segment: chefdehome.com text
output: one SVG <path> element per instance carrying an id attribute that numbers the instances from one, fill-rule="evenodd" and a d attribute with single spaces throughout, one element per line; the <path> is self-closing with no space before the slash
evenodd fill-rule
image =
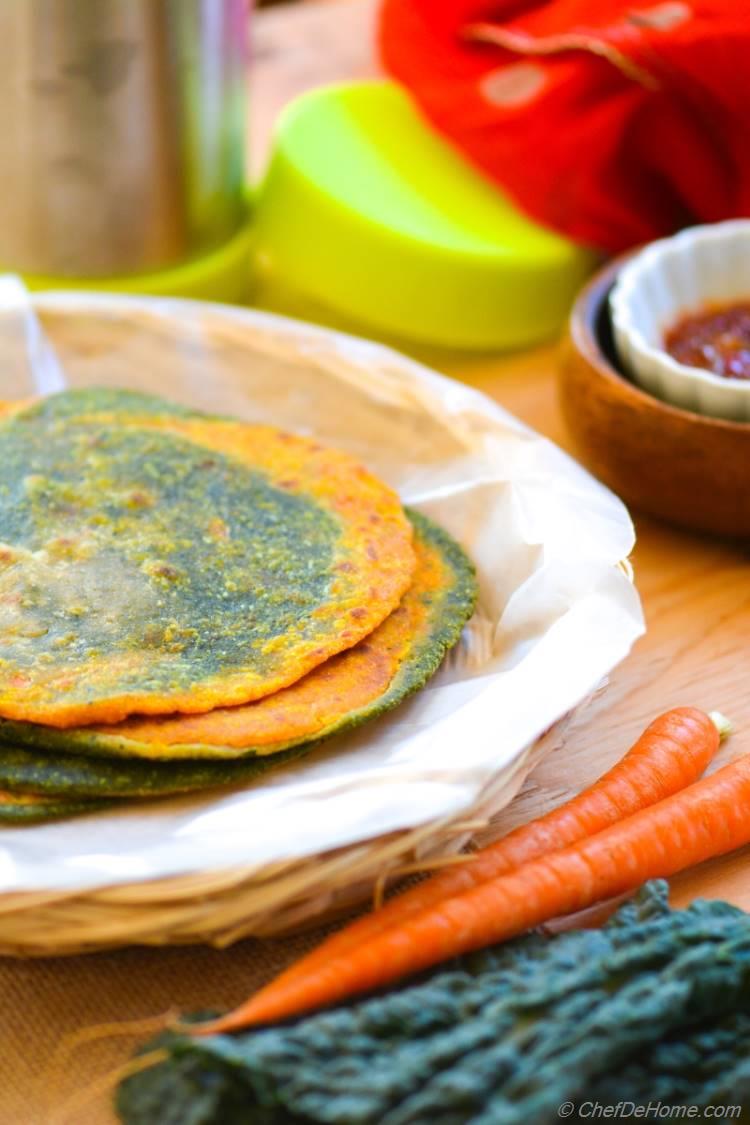
<path id="1" fill-rule="evenodd" d="M 617 1103 L 604 1103 L 589 1100 L 578 1102 L 567 1101 L 558 1106 L 558 1115 L 559 1119 L 588 1120 L 625 1120 L 632 1119 L 650 1121 L 674 1121 L 687 1120 L 696 1121 L 741 1119 L 742 1105 L 714 1105 L 704 1106 L 666 1103 L 661 1101 L 651 1101 L 647 1103 L 637 1103 L 630 1101 L 621 1101 Z"/>

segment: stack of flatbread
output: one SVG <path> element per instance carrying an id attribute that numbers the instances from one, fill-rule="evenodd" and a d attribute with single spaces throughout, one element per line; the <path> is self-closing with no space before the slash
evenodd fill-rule
<path id="1" fill-rule="evenodd" d="M 475 608 L 476 584 L 472 564 L 449 535 L 417 512 L 405 510 L 396 494 L 348 454 L 270 427 L 197 413 L 147 395 L 92 388 L 1 408 L 0 424 L 0 820 L 21 824 L 92 810 L 109 801 L 163 796 L 219 786 L 240 785 L 399 704 L 433 675 Z"/>

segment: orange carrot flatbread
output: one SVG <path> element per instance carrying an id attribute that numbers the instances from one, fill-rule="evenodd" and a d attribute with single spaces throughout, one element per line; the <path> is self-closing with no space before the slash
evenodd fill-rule
<path id="1" fill-rule="evenodd" d="M 64 392 L 0 419 L 0 716 L 61 727 L 118 722 L 131 714 L 197 713 L 258 699 L 288 686 L 332 656 L 358 643 L 391 613 L 410 584 L 415 566 L 411 527 L 396 495 L 348 455 L 273 428 L 199 416 L 139 395 L 88 391 Z"/>

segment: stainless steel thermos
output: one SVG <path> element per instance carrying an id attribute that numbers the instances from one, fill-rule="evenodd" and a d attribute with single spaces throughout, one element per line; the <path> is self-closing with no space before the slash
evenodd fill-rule
<path id="1" fill-rule="evenodd" d="M 104 277 L 158 270 L 210 251 L 231 237 L 244 223 L 247 0 L 0 0 L 0 269 L 65 277 Z"/>

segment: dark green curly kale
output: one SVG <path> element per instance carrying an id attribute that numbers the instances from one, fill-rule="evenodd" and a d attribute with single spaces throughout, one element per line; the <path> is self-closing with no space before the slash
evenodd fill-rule
<path id="1" fill-rule="evenodd" d="M 558 1120 L 557 1109 L 564 1102 L 705 1104 L 750 1104 L 750 916 L 721 902 L 698 902 L 682 912 L 669 910 L 664 883 L 651 883 L 600 930 L 570 932 L 554 937 L 532 935 L 462 959 L 410 986 L 287 1025 L 249 1033 L 196 1040 L 168 1034 L 155 1042 L 169 1050 L 169 1060 L 122 1083 L 116 1105 L 125 1125 L 451 1125 L 540 1125 Z"/>

